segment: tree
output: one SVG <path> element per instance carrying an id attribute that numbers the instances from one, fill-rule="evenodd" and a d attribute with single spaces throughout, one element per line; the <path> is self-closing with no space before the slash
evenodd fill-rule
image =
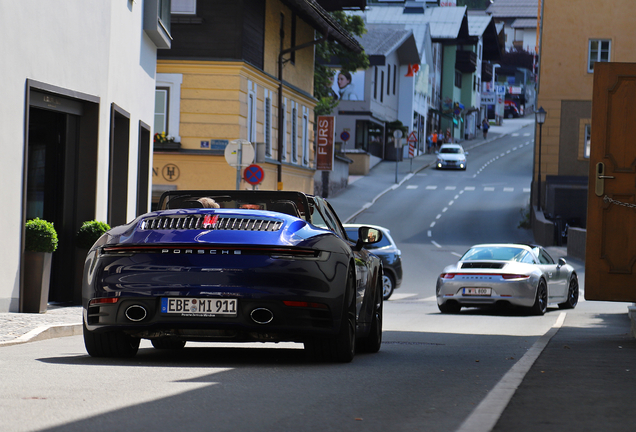
<path id="1" fill-rule="evenodd" d="M 326 41 L 316 45 L 316 60 L 314 82 L 314 95 L 318 100 L 315 110 L 315 115 L 322 115 L 331 113 L 338 104 L 338 101 L 333 99 L 330 92 L 332 80 L 335 72 L 325 64 L 334 64 L 336 61 L 343 71 L 349 72 L 353 72 L 359 69 L 366 69 L 370 66 L 368 57 L 364 51 L 360 53 L 354 53 L 348 50 L 336 42 L 330 41 Z M 366 31 L 365 25 L 363 20 L 360 16 L 354 15 L 349 15 L 342 11 L 331 12 L 332 18 L 342 27 L 350 33 L 356 36 L 362 36 Z"/>

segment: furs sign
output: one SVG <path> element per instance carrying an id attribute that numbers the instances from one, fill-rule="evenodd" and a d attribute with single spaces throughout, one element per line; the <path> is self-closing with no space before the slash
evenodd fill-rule
<path id="1" fill-rule="evenodd" d="M 316 168 L 317 170 L 326 171 L 333 171 L 335 131 L 335 120 L 334 116 L 318 116 L 317 123 L 317 145 Z"/>

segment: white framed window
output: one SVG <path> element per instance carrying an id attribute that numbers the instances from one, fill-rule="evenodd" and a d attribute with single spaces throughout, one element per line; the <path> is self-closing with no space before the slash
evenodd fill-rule
<path id="1" fill-rule="evenodd" d="M 196 15 L 196 0 L 171 0 L 171 14 L 190 15 Z"/>
<path id="2" fill-rule="evenodd" d="M 256 84 L 248 80 L 248 101 L 247 124 L 247 140 L 253 143 L 256 141 L 256 114 L 257 92 L 257 88 Z"/>
<path id="3" fill-rule="evenodd" d="M 297 123 L 298 115 L 298 104 L 292 100 L 291 105 L 292 106 L 291 113 L 291 158 L 293 163 L 298 163 L 298 121 Z"/>
<path id="4" fill-rule="evenodd" d="M 590 39 L 588 49 L 588 72 L 591 73 L 594 71 L 594 63 L 599 62 L 610 62 L 611 40 Z"/>
<path id="5" fill-rule="evenodd" d="M 282 110 L 282 119 L 283 129 L 282 133 L 283 137 L 282 142 L 282 149 L 278 149 L 281 153 L 281 160 L 286 162 L 287 158 L 287 98 L 284 98 L 283 103 Z"/>
<path id="6" fill-rule="evenodd" d="M 154 125 L 154 129 L 155 133 L 169 132 L 168 127 L 168 112 L 169 88 L 157 88 L 155 92 L 155 104 Z"/>
<path id="7" fill-rule="evenodd" d="M 181 94 L 182 74 L 168 74 L 158 73 L 156 76 L 156 90 L 165 90 L 166 94 L 165 105 L 165 111 L 162 113 L 158 112 L 157 98 L 155 101 L 155 110 L 154 133 L 160 133 L 164 131 L 175 139 L 176 142 L 181 142 L 180 131 L 180 108 Z M 158 115 L 164 119 L 159 119 L 160 122 L 158 127 Z M 156 98 L 158 97 L 157 91 Z"/>
<path id="8" fill-rule="evenodd" d="M 591 127 L 590 123 L 585 125 L 584 140 L 584 158 L 588 159 L 590 158 L 591 136 Z"/>
<path id="9" fill-rule="evenodd" d="M 303 106 L 302 109 L 302 166 L 309 166 L 309 112 L 308 108 Z"/>
<path id="10" fill-rule="evenodd" d="M 272 100 L 273 94 L 270 90 L 266 89 L 264 91 L 264 131 L 265 153 L 267 157 L 272 157 Z"/>

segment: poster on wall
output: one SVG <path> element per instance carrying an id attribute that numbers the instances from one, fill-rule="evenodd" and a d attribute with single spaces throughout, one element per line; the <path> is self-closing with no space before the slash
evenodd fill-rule
<path id="1" fill-rule="evenodd" d="M 332 96 L 334 99 L 346 101 L 346 100 L 357 101 L 364 101 L 365 71 L 347 72 L 343 72 L 336 69 L 332 81 Z"/>
<path id="2" fill-rule="evenodd" d="M 317 141 L 316 164 L 316 169 L 322 171 L 333 171 L 334 151 L 335 125 L 335 116 L 317 116 Z"/>

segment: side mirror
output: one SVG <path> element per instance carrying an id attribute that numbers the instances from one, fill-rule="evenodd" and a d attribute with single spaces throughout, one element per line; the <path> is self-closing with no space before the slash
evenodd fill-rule
<path id="1" fill-rule="evenodd" d="M 563 258 L 559 258 L 558 262 L 558 266 L 561 267 L 567 264 L 566 260 Z"/>
<path id="2" fill-rule="evenodd" d="M 358 240 L 356 244 L 356 249 L 359 250 L 363 248 L 364 246 L 376 243 L 382 240 L 382 233 L 380 230 L 366 226 L 363 226 L 358 229 Z"/>

